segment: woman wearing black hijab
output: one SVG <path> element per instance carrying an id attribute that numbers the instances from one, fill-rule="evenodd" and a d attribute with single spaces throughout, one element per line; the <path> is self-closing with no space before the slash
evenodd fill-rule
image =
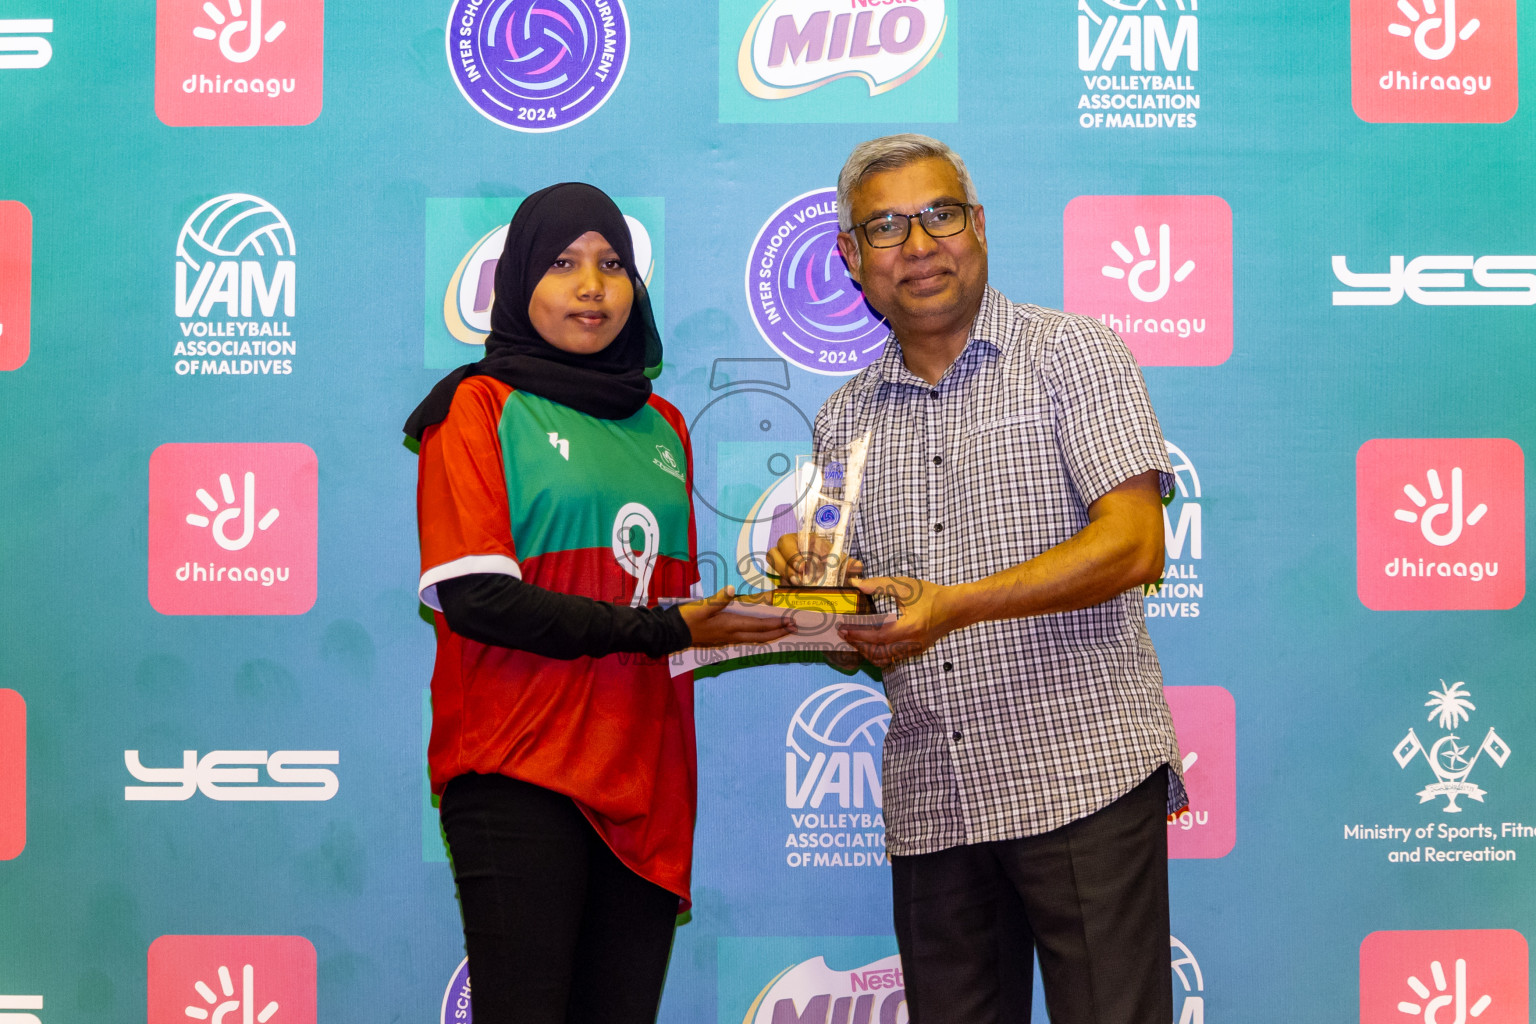
<path id="1" fill-rule="evenodd" d="M 455 371 L 438 384 L 407 421 L 406 433 L 419 444 L 420 599 L 437 612 L 430 767 L 460 891 L 476 1024 L 648 1024 L 655 1019 L 677 911 L 687 904 L 696 791 L 691 676 L 672 678 L 664 657 L 687 646 L 771 640 L 788 632 L 784 624 L 723 611 L 729 592 L 662 610 L 656 599 L 685 597 L 696 578 L 689 441 L 681 414 L 652 392 L 646 368 L 660 366 L 661 345 L 623 216 L 609 197 L 590 185 L 566 182 L 528 196 L 512 219 L 500 263 L 485 358 Z"/>

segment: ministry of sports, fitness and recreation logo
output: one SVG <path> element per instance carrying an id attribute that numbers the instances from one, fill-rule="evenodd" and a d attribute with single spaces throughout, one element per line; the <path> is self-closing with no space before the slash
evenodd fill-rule
<path id="1" fill-rule="evenodd" d="M 625 71 L 630 43 L 629 26 L 623 0 L 454 0 L 447 25 L 447 54 L 451 72 L 461 93 L 483 116 L 505 127 L 528 132 L 549 132 L 566 128 L 590 116 L 610 98 Z"/>
<path id="2" fill-rule="evenodd" d="M 467 957 L 465 957 L 455 970 L 445 990 L 441 1007 L 439 1024 L 472 1024 L 473 1020 L 471 989 Z"/>
<path id="3" fill-rule="evenodd" d="M 25 363 L 30 353 L 32 242 L 32 217 L 28 208 L 18 201 L 0 201 L 0 371 L 14 370 Z"/>
<path id="4" fill-rule="evenodd" d="M 1199 0 L 1077 0 L 1077 70 L 1083 87 L 1076 105 L 1078 123 L 1082 128 L 1195 129 L 1201 102 L 1194 73 L 1199 71 Z"/>
<path id="5" fill-rule="evenodd" d="M 1529 950 L 1524 935 L 1512 929 L 1373 931 L 1361 943 L 1359 955 L 1360 1024 L 1471 1024 L 1525 1024 L 1529 1019 Z"/>
<path id="6" fill-rule="evenodd" d="M 439 369 L 455 367 L 480 357 L 480 349 L 490 331 L 496 270 L 511 220 L 523 197 L 500 197 L 492 199 L 428 198 L 426 214 L 426 279 L 424 339 L 424 366 Z M 636 262 L 647 288 L 657 323 L 664 324 L 662 259 L 664 208 L 661 198 L 619 197 L 614 200 L 623 213 L 631 235 Z"/>
<path id="7" fill-rule="evenodd" d="M 953 26 L 954 0 L 722 0 L 720 7 L 720 119 L 725 122 L 792 122 L 955 121 L 957 116 L 956 33 Z"/>
<path id="8" fill-rule="evenodd" d="M 747 301 L 755 326 L 776 352 L 799 367 L 821 374 L 850 374 L 872 363 L 883 349 L 890 327 L 867 303 L 862 292 L 849 275 L 836 241 L 838 230 L 835 189 L 821 189 L 801 194 L 779 208 L 766 222 L 753 243 L 745 274 Z"/>
<path id="9" fill-rule="evenodd" d="M 162 935 L 151 943 L 148 953 L 148 1024 L 185 1024 L 189 1020 L 251 1024 L 316 1024 L 317 973 L 315 948 L 302 936 Z"/>
<path id="10" fill-rule="evenodd" d="M 1365 442 L 1357 454 L 1357 590 L 1362 603 L 1373 610 L 1416 610 L 1509 609 L 1520 603 L 1525 591 L 1525 504 L 1522 448 L 1505 438 L 1437 438 L 1433 439 L 1376 439 Z"/>
<path id="11" fill-rule="evenodd" d="M 282 213 L 266 200 L 242 192 L 218 196 L 199 205 L 183 224 L 176 246 L 175 281 L 175 311 L 180 335 L 173 350 L 177 375 L 283 375 L 292 373 L 296 346 L 291 327 L 296 311 L 296 245 L 293 231 Z"/>
<path id="12" fill-rule="evenodd" d="M 26 843 L 26 707 L 24 699 L 14 690 L 0 688 L 0 860 L 10 860 L 20 855 Z"/>
<path id="13" fill-rule="evenodd" d="M 1352 95 L 1354 112 L 1366 122 L 1448 123 L 1453 122 L 1505 122 L 1514 116 L 1519 105 L 1516 0 L 1351 0 Z"/>
<path id="14" fill-rule="evenodd" d="M 1400 768 L 1406 768 L 1418 756 L 1422 756 L 1436 779 L 1418 793 L 1421 805 L 1443 797 L 1446 803 L 1442 810 L 1446 813 L 1457 813 L 1464 809 L 1456 803 L 1462 796 L 1482 803 L 1487 792 L 1468 780 L 1471 772 L 1484 753 L 1501 769 L 1512 752 L 1508 745 L 1490 726 L 1474 752 L 1472 748 L 1475 737 L 1464 740 L 1454 732 L 1459 724 L 1467 722 L 1476 707 L 1462 680 L 1448 685 L 1441 679 L 1441 689 L 1428 691 L 1430 699 L 1424 705 L 1429 708 L 1428 719 L 1446 733 L 1426 748 L 1414 729 L 1410 729 L 1392 752 Z"/>

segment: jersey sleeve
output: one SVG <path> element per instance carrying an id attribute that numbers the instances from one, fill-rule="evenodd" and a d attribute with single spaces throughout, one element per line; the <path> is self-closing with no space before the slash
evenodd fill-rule
<path id="1" fill-rule="evenodd" d="M 1166 445 L 1139 367 L 1123 341 L 1104 325 L 1088 317 L 1065 315 L 1047 348 L 1043 373 L 1057 408 L 1057 426 L 1063 457 L 1083 505 L 1090 505 L 1120 483 L 1149 470 L 1158 470 L 1161 493 L 1169 494 L 1174 482 Z"/>
<path id="2" fill-rule="evenodd" d="M 418 522 L 421 556 L 418 598 L 433 610 L 442 611 L 436 585 L 444 580 L 471 574 L 500 574 L 522 579 L 512 534 L 498 426 L 508 387 L 489 378 L 473 376 L 459 385 L 446 420 L 423 433 L 418 462 Z"/>

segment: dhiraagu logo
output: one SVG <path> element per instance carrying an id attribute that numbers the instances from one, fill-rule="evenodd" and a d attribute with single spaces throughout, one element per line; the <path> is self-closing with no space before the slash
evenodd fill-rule
<path id="1" fill-rule="evenodd" d="M 728 123 L 772 122 L 777 123 L 949 122 L 957 121 L 957 47 L 952 0 L 724 0 L 720 3 L 720 121 Z"/>
<path id="2" fill-rule="evenodd" d="M 485 199 L 428 198 L 426 214 L 426 268 L 424 326 L 424 365 L 428 368 L 449 369 L 480 358 L 490 325 L 496 267 L 505 243 L 509 223 L 523 197 Z M 637 264 L 649 291 L 657 324 L 664 324 L 662 259 L 665 203 L 660 197 L 615 198 L 630 229 Z"/>

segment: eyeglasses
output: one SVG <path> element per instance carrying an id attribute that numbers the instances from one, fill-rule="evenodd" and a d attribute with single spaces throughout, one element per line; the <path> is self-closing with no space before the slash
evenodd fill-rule
<path id="1" fill-rule="evenodd" d="M 924 231 L 932 238 L 948 237 L 962 232 L 968 224 L 968 211 L 973 204 L 962 203 L 933 206 L 913 214 L 889 213 L 880 215 L 854 226 L 862 230 L 870 246 L 877 248 L 895 247 L 905 242 L 909 236 L 913 219 L 919 221 Z"/>

